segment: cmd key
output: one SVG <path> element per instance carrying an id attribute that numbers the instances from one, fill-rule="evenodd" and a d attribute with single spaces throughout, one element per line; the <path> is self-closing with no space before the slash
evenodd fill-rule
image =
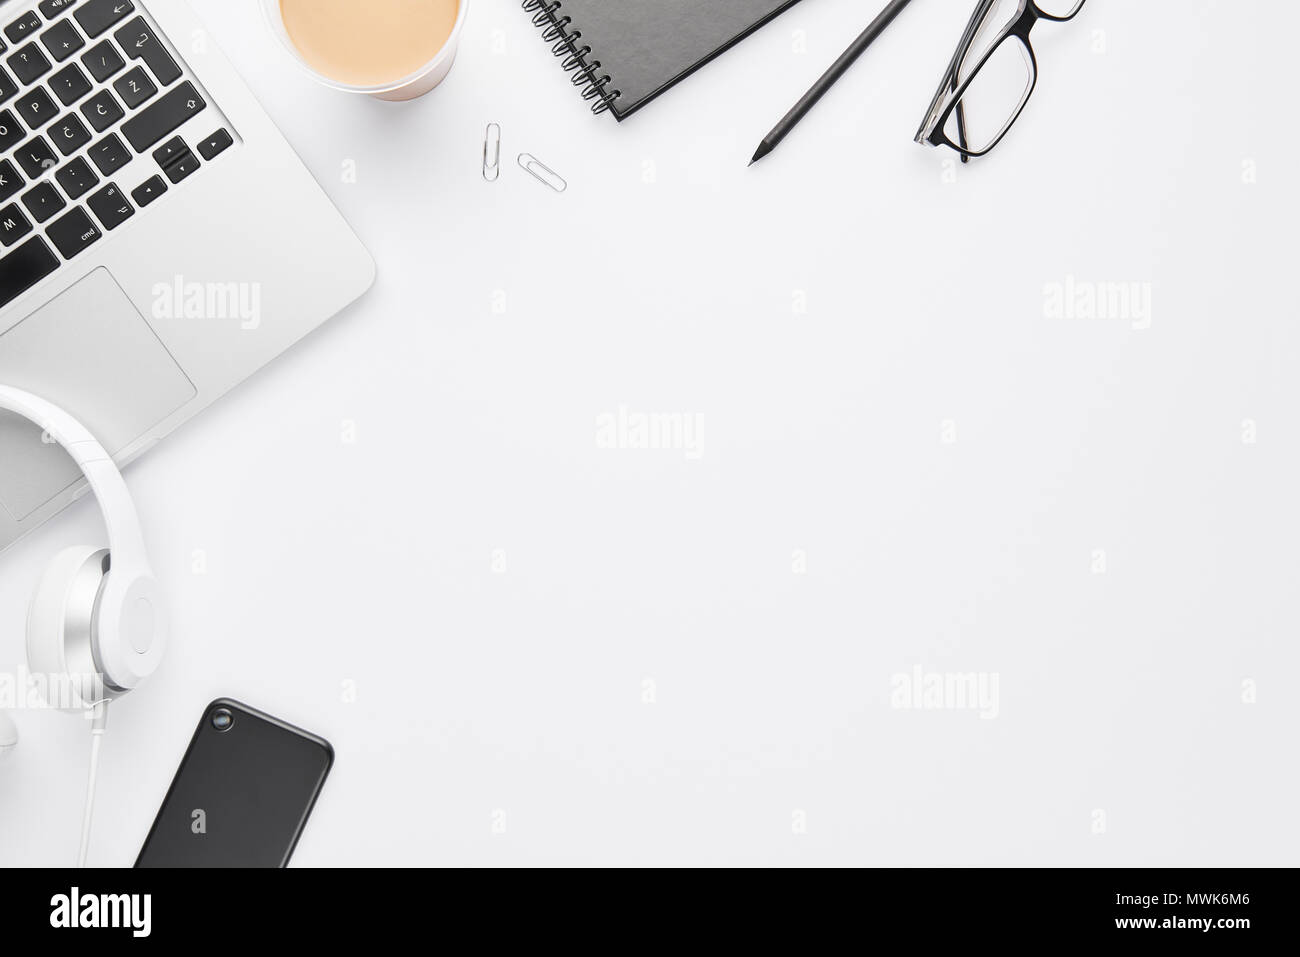
<path id="1" fill-rule="evenodd" d="M 138 113 L 121 126 L 121 130 L 137 153 L 142 153 L 170 134 L 191 118 L 206 108 L 206 103 L 191 82 L 186 81 L 165 95 L 151 106 Z"/>
<path id="2" fill-rule="evenodd" d="M 77 207 L 47 228 L 47 233 L 65 259 L 71 259 L 97 241 L 102 237 L 102 233 L 83 209 Z"/>
<path id="3" fill-rule="evenodd" d="M 60 262 L 41 237 L 35 237 L 9 254 L 0 258 L 0 309 L 5 306 L 58 268 Z"/>

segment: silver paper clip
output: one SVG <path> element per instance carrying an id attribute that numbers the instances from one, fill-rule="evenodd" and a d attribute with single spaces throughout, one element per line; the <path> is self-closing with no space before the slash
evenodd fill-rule
<path id="1" fill-rule="evenodd" d="M 532 155 L 527 153 L 521 153 L 518 157 L 519 165 L 535 178 L 553 190 L 562 193 L 567 189 L 567 182 L 558 174 Z"/>
<path id="2" fill-rule="evenodd" d="M 488 182 L 495 182 L 500 176 L 501 126 L 496 123 L 489 123 L 486 128 L 483 149 L 483 165 L 482 170 L 483 178 Z"/>

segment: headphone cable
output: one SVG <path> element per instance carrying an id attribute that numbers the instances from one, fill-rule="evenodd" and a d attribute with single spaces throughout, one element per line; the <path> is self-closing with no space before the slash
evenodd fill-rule
<path id="1" fill-rule="evenodd" d="M 84 810 L 80 846 L 77 865 L 80 869 L 85 867 L 90 840 L 100 748 L 107 721 L 108 699 L 97 702 L 92 711 L 91 748 L 87 788 Z"/>

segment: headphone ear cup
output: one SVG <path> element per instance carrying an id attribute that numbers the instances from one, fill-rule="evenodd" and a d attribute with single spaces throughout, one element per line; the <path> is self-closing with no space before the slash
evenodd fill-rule
<path id="1" fill-rule="evenodd" d="M 34 678 L 42 684 L 47 705 L 61 710 L 77 711 L 89 708 L 105 697 L 106 691 L 93 650 L 96 600 L 104 581 L 108 550 L 78 545 L 61 551 L 50 563 L 39 582 L 30 605 L 27 626 L 28 666 Z"/>

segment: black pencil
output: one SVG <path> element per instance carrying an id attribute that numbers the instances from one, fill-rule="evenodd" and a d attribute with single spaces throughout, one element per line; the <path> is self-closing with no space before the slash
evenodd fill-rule
<path id="1" fill-rule="evenodd" d="M 761 142 L 750 164 L 752 165 L 774 150 L 790 132 L 892 22 L 912 0 L 892 0 L 889 4 L 852 45 Z"/>

